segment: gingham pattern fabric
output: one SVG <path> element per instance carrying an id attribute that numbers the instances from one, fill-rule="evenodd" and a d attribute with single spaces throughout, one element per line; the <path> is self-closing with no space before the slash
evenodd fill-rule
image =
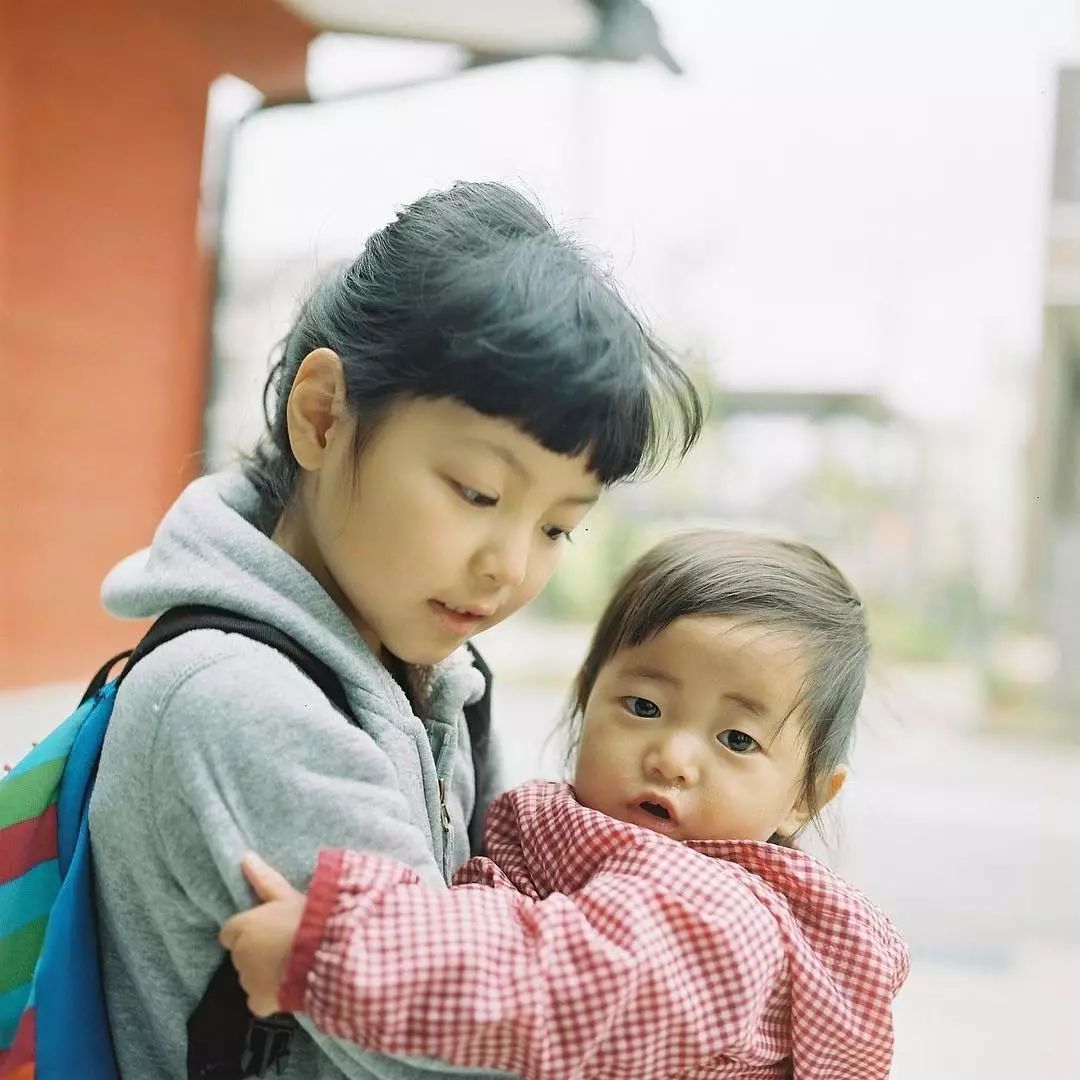
<path id="1" fill-rule="evenodd" d="M 324 1031 L 385 1053 L 429 1056 L 457 1065 L 502 1069 L 530 1080 L 704 1078 L 831 1080 L 884 1080 L 892 1058 L 891 1002 L 909 970 L 906 948 L 889 921 L 855 890 L 805 853 L 753 841 L 681 843 L 582 807 L 565 784 L 532 783 L 507 793 L 493 804 L 488 821 L 488 858 L 471 860 L 457 873 L 454 889 L 437 892 L 422 885 L 414 871 L 383 857 L 344 851 L 322 852 L 281 991 L 282 1008 L 306 1012 Z"/>

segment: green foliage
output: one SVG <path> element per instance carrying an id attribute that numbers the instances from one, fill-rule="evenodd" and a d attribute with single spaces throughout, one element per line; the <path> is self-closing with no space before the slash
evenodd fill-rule
<path id="1" fill-rule="evenodd" d="M 954 656 L 957 642 L 948 625 L 911 605 L 894 598 L 882 598 L 869 602 L 867 606 L 870 635 L 874 650 L 879 657 L 910 662 L 923 663 L 942 662 Z"/>
<path id="2" fill-rule="evenodd" d="M 633 560 L 647 548 L 654 538 L 649 532 L 633 519 L 602 505 L 590 514 L 586 525 L 576 530 L 574 541 L 548 586 L 533 604 L 533 612 L 545 618 L 575 621 L 595 622 L 613 591 L 617 581 Z"/>

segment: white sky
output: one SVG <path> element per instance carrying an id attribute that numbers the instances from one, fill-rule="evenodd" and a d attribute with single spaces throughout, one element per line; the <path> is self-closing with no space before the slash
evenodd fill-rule
<path id="1" fill-rule="evenodd" d="M 1037 354 L 1056 64 L 1080 57 L 1078 0 L 911 0 L 901 5 L 848 0 L 741 3 L 716 0 L 654 0 L 670 48 L 688 70 L 681 80 L 652 65 L 582 67 L 549 59 L 483 72 L 431 87 L 361 101 L 269 113 L 246 124 L 236 154 L 226 237 L 229 253 L 246 259 L 302 257 L 317 266 L 357 250 L 368 232 L 415 195 L 458 178 L 501 178 L 526 183 L 560 217 L 613 255 L 615 270 L 668 338 L 705 348 L 725 379 L 740 385 L 830 386 L 878 389 L 900 408 L 930 422 L 954 422 Z M 313 53 L 312 75 L 329 86 L 361 68 L 374 82 L 441 64 L 413 46 L 380 43 L 347 50 L 330 41 Z"/>

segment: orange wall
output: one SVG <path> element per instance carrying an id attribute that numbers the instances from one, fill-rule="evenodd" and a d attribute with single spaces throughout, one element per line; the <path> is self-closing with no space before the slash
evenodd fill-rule
<path id="1" fill-rule="evenodd" d="M 269 2 L 205 4 L 102 0 L 93 3 L 5 0 L 0 5 L 0 355 L 3 367 L 0 534 L 0 687 L 90 676 L 100 660 L 133 642 L 139 628 L 107 618 L 97 595 L 102 575 L 120 556 L 149 541 L 158 518 L 187 480 L 197 473 L 206 385 L 209 296 L 208 260 L 195 238 L 207 84 L 224 69 L 278 79 L 277 91 L 301 75 L 309 30 Z M 227 12 L 227 28 L 216 36 L 214 19 Z M 241 18 L 253 22 L 250 35 L 236 32 Z"/>

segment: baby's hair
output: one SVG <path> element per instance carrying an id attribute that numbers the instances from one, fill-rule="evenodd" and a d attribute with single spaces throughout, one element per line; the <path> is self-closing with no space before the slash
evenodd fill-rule
<path id="1" fill-rule="evenodd" d="M 581 720 L 601 668 L 622 649 L 643 644 L 679 618 L 687 616 L 729 616 L 769 629 L 796 634 L 808 664 L 808 679 L 798 704 L 803 704 L 802 733 L 808 749 L 802 784 L 802 795 L 814 818 L 819 808 L 819 786 L 847 759 L 864 690 L 870 649 L 863 604 L 850 584 L 832 562 L 806 543 L 735 531 L 707 528 L 678 534 L 656 545 L 628 570 L 602 615 L 573 688 L 569 722 L 572 749 L 580 737 Z M 772 842 L 792 846 L 794 837 L 772 836 Z"/>
<path id="2" fill-rule="evenodd" d="M 320 346 L 332 349 L 342 359 L 348 407 L 357 417 L 357 455 L 392 405 L 406 399 L 451 398 L 488 416 L 509 420 L 553 452 L 570 455 L 587 453 L 589 468 L 604 485 L 647 474 L 691 449 L 702 429 L 703 404 L 688 376 L 635 315 L 606 275 L 526 197 L 501 183 L 464 183 L 420 197 L 369 239 L 358 258 L 323 283 L 301 308 L 268 380 L 264 396 L 267 432 L 244 466 L 267 512 L 278 513 L 290 502 L 299 471 L 289 443 L 286 404 L 303 357 Z"/>

